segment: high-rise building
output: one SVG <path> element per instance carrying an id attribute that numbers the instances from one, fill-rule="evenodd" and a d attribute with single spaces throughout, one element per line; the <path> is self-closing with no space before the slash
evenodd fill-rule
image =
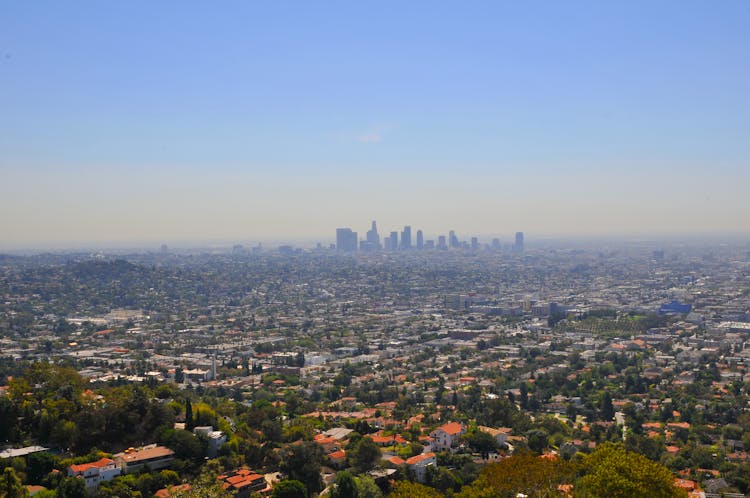
<path id="1" fill-rule="evenodd" d="M 357 246 L 358 242 L 357 233 L 352 231 L 350 228 L 338 228 L 336 231 L 336 249 L 341 252 L 353 252 L 357 250 Z"/>
<path id="2" fill-rule="evenodd" d="M 499 238 L 493 238 L 492 241 L 492 249 L 498 251 L 501 249 L 501 245 L 500 240 Z"/>
<path id="3" fill-rule="evenodd" d="M 411 250 L 411 226 L 405 226 L 401 234 L 401 248 L 404 250 Z"/>
<path id="4" fill-rule="evenodd" d="M 516 232 L 515 237 L 515 242 L 513 247 L 513 251 L 518 253 L 522 253 L 524 250 L 524 236 L 523 232 Z"/>
<path id="5" fill-rule="evenodd" d="M 416 247 L 418 250 L 422 250 L 424 245 L 424 241 L 423 234 L 422 230 L 417 230 L 416 235 Z"/>
<path id="6" fill-rule="evenodd" d="M 449 238 L 448 242 L 450 247 L 453 248 L 458 248 L 460 245 L 459 241 L 455 233 L 456 232 L 452 230 L 450 231 L 449 232 Z"/>
<path id="7" fill-rule="evenodd" d="M 446 236 L 442 235 L 441 234 L 438 238 L 438 243 L 437 248 L 440 249 L 447 249 L 446 238 Z"/>
<path id="8" fill-rule="evenodd" d="M 396 231 L 392 231 L 390 235 L 390 245 L 389 250 L 394 251 L 398 250 L 398 232 Z"/>
<path id="9" fill-rule="evenodd" d="M 476 237 L 472 237 L 471 240 L 471 248 L 473 251 L 477 251 L 479 248 L 478 238 Z"/>
<path id="10" fill-rule="evenodd" d="M 371 229 L 366 233 L 366 240 L 362 242 L 361 246 L 363 250 L 368 251 L 376 251 L 380 249 L 380 239 L 379 235 L 377 231 L 376 221 L 372 221 Z"/>

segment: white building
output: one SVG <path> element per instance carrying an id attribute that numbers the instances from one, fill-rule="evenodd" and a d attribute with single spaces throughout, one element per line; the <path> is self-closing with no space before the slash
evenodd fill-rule
<path id="1" fill-rule="evenodd" d="M 201 426 L 193 428 L 193 433 L 197 435 L 200 434 L 206 437 L 208 440 L 207 456 L 210 458 L 214 458 L 218 455 L 218 451 L 227 440 L 227 436 L 221 431 L 215 431 L 212 426 Z"/>
<path id="2" fill-rule="evenodd" d="M 430 435 L 433 439 L 432 448 L 438 451 L 443 451 L 448 450 L 454 446 L 460 438 L 466 431 L 463 425 L 457 422 L 451 422 L 443 425 L 431 432 Z"/>
<path id="3" fill-rule="evenodd" d="M 426 475 L 426 469 L 430 466 L 436 465 L 436 454 L 431 452 L 429 453 L 424 453 L 410 458 L 406 460 L 406 464 L 413 470 L 416 480 L 424 483 Z"/>
<path id="4" fill-rule="evenodd" d="M 97 461 L 84 464 L 72 465 L 68 468 L 68 477 L 79 477 L 83 478 L 87 489 L 91 489 L 97 487 L 100 482 L 111 480 L 122 473 L 121 467 L 113 460 L 107 458 L 103 458 Z"/>

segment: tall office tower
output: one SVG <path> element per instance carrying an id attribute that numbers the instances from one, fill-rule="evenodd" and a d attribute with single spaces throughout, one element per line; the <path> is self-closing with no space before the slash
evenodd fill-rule
<path id="1" fill-rule="evenodd" d="M 352 231 L 350 228 L 338 228 L 336 231 L 336 250 L 343 252 L 353 252 L 357 250 L 358 241 L 357 237 L 357 233 Z"/>
<path id="2" fill-rule="evenodd" d="M 476 237 L 472 237 L 471 240 L 471 248 L 473 251 L 477 251 L 479 248 L 478 238 Z"/>
<path id="3" fill-rule="evenodd" d="M 451 248 L 458 248 L 460 244 L 458 239 L 455 233 L 456 232 L 452 230 L 450 231 L 449 232 L 449 239 L 448 243 Z"/>
<path id="4" fill-rule="evenodd" d="M 383 247 L 386 251 L 390 251 L 391 249 L 391 241 L 389 236 L 385 236 L 383 240 Z"/>
<path id="5" fill-rule="evenodd" d="M 418 250 L 422 250 L 424 246 L 424 241 L 423 234 L 422 230 L 417 230 L 416 235 L 416 246 Z"/>
<path id="6" fill-rule="evenodd" d="M 372 225 L 370 230 L 366 234 L 366 240 L 362 244 L 362 249 L 369 251 L 375 251 L 380 249 L 380 238 L 378 232 L 377 233 L 376 221 L 372 221 Z"/>
<path id="7" fill-rule="evenodd" d="M 515 243 L 513 247 L 513 251 L 518 253 L 522 253 L 524 250 L 524 236 L 523 232 L 516 232 L 515 237 Z"/>
<path id="8" fill-rule="evenodd" d="M 440 235 L 438 238 L 438 244 L 437 248 L 440 249 L 447 249 L 446 241 L 446 237 L 444 235 Z"/>
<path id="9" fill-rule="evenodd" d="M 401 234 L 401 247 L 403 250 L 407 250 L 411 249 L 411 226 L 405 226 Z"/>
<path id="10" fill-rule="evenodd" d="M 493 238 L 492 241 L 492 249 L 498 251 L 501 249 L 501 246 L 499 238 Z"/>
<path id="11" fill-rule="evenodd" d="M 390 235 L 390 250 L 395 251 L 398 249 L 398 232 L 396 231 L 392 231 Z"/>

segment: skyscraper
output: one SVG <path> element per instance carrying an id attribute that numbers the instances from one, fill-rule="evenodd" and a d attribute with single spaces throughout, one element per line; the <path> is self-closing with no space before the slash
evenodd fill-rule
<path id="1" fill-rule="evenodd" d="M 398 249 L 398 232 L 396 231 L 392 231 L 390 235 L 390 245 L 389 250 L 390 250 L 394 251 Z"/>
<path id="2" fill-rule="evenodd" d="M 450 231 L 449 232 L 449 238 L 448 243 L 451 248 L 458 248 L 460 244 L 458 239 L 455 233 L 456 232 L 452 230 Z"/>
<path id="3" fill-rule="evenodd" d="M 442 235 L 441 234 L 438 238 L 438 249 L 447 249 L 446 240 L 446 236 Z"/>
<path id="4" fill-rule="evenodd" d="M 476 237 L 472 237 L 471 240 L 471 248 L 473 251 L 477 251 L 479 248 L 478 238 Z"/>
<path id="5" fill-rule="evenodd" d="M 411 249 L 411 226 L 405 226 L 402 232 L 401 237 L 401 247 L 403 250 L 407 250 Z"/>
<path id="6" fill-rule="evenodd" d="M 417 230 L 416 235 L 416 247 L 418 250 L 422 250 L 424 246 L 424 241 L 423 234 L 422 230 Z"/>
<path id="7" fill-rule="evenodd" d="M 524 236 L 523 232 L 516 232 L 515 237 L 515 242 L 513 247 L 513 251 L 518 253 L 522 253 L 524 250 Z"/>
<path id="8" fill-rule="evenodd" d="M 363 250 L 370 251 L 376 251 L 380 249 L 380 238 L 378 232 L 377 233 L 376 221 L 372 221 L 371 229 L 366 233 L 366 240 L 362 244 Z"/>
<path id="9" fill-rule="evenodd" d="M 353 252 L 357 250 L 357 233 L 352 231 L 350 228 L 338 228 L 336 231 L 336 249 L 341 252 Z"/>

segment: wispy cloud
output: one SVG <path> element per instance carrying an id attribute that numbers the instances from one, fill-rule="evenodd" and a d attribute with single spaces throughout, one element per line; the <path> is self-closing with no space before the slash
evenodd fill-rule
<path id="1" fill-rule="evenodd" d="M 383 141 L 383 134 L 376 132 L 368 132 L 358 135 L 356 138 L 357 141 L 363 143 L 375 143 Z"/>
<path id="2" fill-rule="evenodd" d="M 382 126 L 374 126 L 363 132 L 355 136 L 355 140 L 358 142 L 367 144 L 372 143 L 377 143 L 382 142 L 385 138 L 386 134 L 393 129 L 393 126 Z"/>

